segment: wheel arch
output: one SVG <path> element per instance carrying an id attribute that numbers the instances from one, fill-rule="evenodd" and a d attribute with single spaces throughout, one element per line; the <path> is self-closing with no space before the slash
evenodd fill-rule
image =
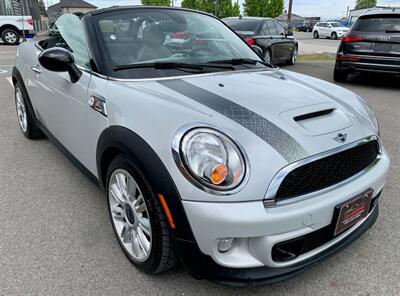
<path id="1" fill-rule="evenodd" d="M 106 188 L 106 179 L 108 167 L 112 160 L 119 154 L 126 154 L 133 158 L 145 173 L 151 184 L 154 188 L 156 192 L 163 195 L 174 220 L 176 227 L 172 232 L 176 238 L 191 241 L 195 241 L 194 237 L 183 206 L 179 193 L 171 176 L 162 161 L 157 154 L 146 141 L 141 138 L 138 134 L 122 126 L 111 126 L 102 132 L 99 139 L 97 147 L 96 157 L 99 182 L 102 187 Z"/>
<path id="2" fill-rule="evenodd" d="M 2 34 L 4 30 L 8 29 L 12 29 L 16 31 L 16 32 L 20 34 L 20 29 L 19 29 L 15 26 L 11 24 L 6 24 L 0 27 L 0 35 Z"/>

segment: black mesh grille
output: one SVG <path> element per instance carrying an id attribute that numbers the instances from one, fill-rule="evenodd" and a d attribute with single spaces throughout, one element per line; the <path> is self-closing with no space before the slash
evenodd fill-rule
<path id="1" fill-rule="evenodd" d="M 326 188 L 343 181 L 364 170 L 377 159 L 379 152 L 379 143 L 376 141 L 371 141 L 366 143 L 344 151 L 327 157 L 307 164 L 296 169 L 289 173 L 281 184 L 276 196 L 276 200 L 286 199 L 306 194 Z"/>

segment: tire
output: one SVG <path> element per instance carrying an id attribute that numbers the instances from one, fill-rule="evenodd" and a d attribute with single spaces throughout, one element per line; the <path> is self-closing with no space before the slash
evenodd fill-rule
<path id="1" fill-rule="evenodd" d="M 287 62 L 287 65 L 295 65 L 297 60 L 298 51 L 298 47 L 296 45 L 293 50 L 290 58 Z"/>
<path id="2" fill-rule="evenodd" d="M 2 39 L 5 44 L 10 45 L 18 45 L 20 37 L 19 32 L 13 29 L 6 29 L 2 32 L 1 37 Z"/>
<path id="3" fill-rule="evenodd" d="M 27 98 L 25 97 L 21 88 L 18 83 L 15 86 L 15 103 L 17 115 L 18 122 L 21 130 L 25 137 L 29 139 L 36 139 L 41 138 L 44 136 L 41 130 L 36 124 L 34 119 L 34 115 L 30 113 L 30 108 L 28 108 Z"/>
<path id="4" fill-rule="evenodd" d="M 272 64 L 272 53 L 270 49 L 266 49 L 264 53 L 264 60 L 267 62 Z"/>
<path id="5" fill-rule="evenodd" d="M 334 81 L 337 82 L 345 82 L 347 80 L 349 73 L 345 71 L 341 71 L 336 69 L 334 71 Z"/>
<path id="6" fill-rule="evenodd" d="M 314 31 L 313 36 L 314 39 L 319 39 L 320 36 L 319 35 L 318 31 Z"/>
<path id="7" fill-rule="evenodd" d="M 337 33 L 336 32 L 332 32 L 331 37 L 332 40 L 337 40 L 338 38 Z"/>
<path id="8" fill-rule="evenodd" d="M 112 160 L 108 169 L 107 178 L 106 192 L 111 223 L 120 246 L 123 251 L 132 264 L 142 271 L 148 274 L 156 274 L 167 270 L 173 267 L 176 261 L 175 257 L 175 253 L 171 236 L 171 231 L 161 204 L 156 193 L 150 184 L 144 172 L 133 158 L 125 154 L 121 154 Z M 127 186 L 128 182 L 132 186 Z"/>

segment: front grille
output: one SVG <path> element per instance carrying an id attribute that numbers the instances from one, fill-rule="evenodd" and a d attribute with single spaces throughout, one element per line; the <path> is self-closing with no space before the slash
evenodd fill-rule
<path id="1" fill-rule="evenodd" d="M 279 188 L 275 198 L 278 201 L 303 195 L 318 191 L 344 181 L 362 171 L 372 164 L 377 159 L 379 152 L 379 145 L 378 141 L 374 140 L 355 147 L 307 164 L 297 168 L 290 172 L 284 179 Z"/>

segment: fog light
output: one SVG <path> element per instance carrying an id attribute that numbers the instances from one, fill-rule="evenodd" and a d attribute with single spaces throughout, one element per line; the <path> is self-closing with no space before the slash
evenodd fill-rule
<path id="1" fill-rule="evenodd" d="M 233 247 L 234 241 L 236 239 L 232 238 L 221 238 L 223 239 L 219 239 L 217 246 L 218 251 L 222 253 L 226 253 L 227 252 Z"/>

